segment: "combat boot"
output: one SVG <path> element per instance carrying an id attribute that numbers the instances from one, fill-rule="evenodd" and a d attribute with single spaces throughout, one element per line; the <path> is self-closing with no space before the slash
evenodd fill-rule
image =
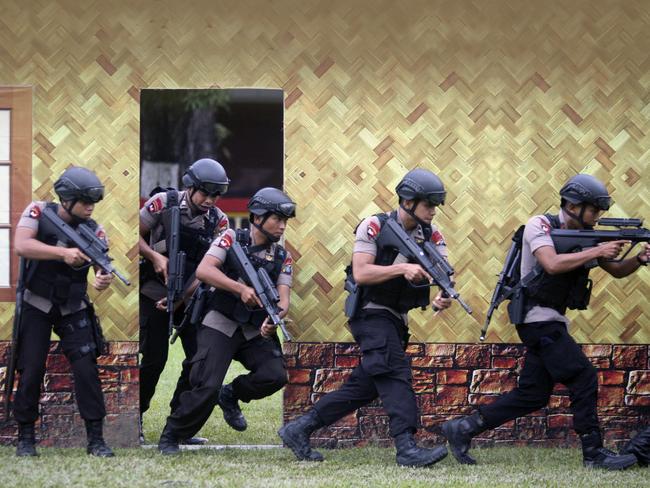
<path id="1" fill-rule="evenodd" d="M 85 420 L 85 424 L 87 435 L 88 444 L 87 445 L 87 454 L 99 457 L 113 457 L 114 453 L 109 446 L 107 446 L 103 438 L 103 420 Z"/>
<path id="2" fill-rule="evenodd" d="M 447 456 L 448 452 L 445 446 L 438 446 L 434 448 L 421 448 L 416 445 L 413 433 L 407 431 L 395 437 L 394 440 L 396 448 L 396 461 L 398 465 L 412 467 L 423 467 L 431 465 L 443 459 Z"/>
<path id="3" fill-rule="evenodd" d="M 35 446 L 35 427 L 33 422 L 28 424 L 19 424 L 18 443 L 17 442 L 16 456 L 22 457 L 31 456 L 38 456 Z"/>
<path id="4" fill-rule="evenodd" d="M 465 464 L 472 465 L 476 464 L 476 460 L 468 453 L 472 438 L 477 435 L 486 430 L 484 419 L 477 412 L 471 415 L 457 419 L 450 420 L 442 424 L 442 430 L 449 443 L 452 454 L 460 464 Z"/>
<path id="5" fill-rule="evenodd" d="M 168 423 L 165 426 L 158 443 L 158 448 L 161 454 L 166 455 L 176 455 L 180 453 L 179 442 L 178 438 L 173 432 L 172 428 L 171 428 Z"/>
<path id="6" fill-rule="evenodd" d="M 139 443 L 140 445 L 144 445 L 146 441 L 145 440 L 144 432 L 143 427 L 143 416 L 144 415 L 140 414 L 138 424 L 138 433 Z"/>
<path id="7" fill-rule="evenodd" d="M 640 432 L 632 439 L 628 443 L 618 454 L 632 454 L 636 456 L 639 465 L 646 467 L 650 464 L 650 426 L 644 430 Z"/>
<path id="8" fill-rule="evenodd" d="M 318 452 L 310 448 L 310 435 L 316 430 L 324 425 L 318 416 L 316 410 L 312 409 L 306 414 L 284 425 L 278 432 L 285 445 L 291 449 L 297 458 L 299 460 L 314 461 L 318 462 L 323 461 L 323 456 Z"/>
<path id="9" fill-rule="evenodd" d="M 622 470 L 630 467 L 638 462 L 636 456 L 632 454 L 625 454 L 619 455 L 603 447 L 600 432 L 596 431 L 587 434 L 579 435 L 582 444 L 583 458 L 583 466 L 590 468 L 598 468 L 610 470 Z"/>
<path id="10" fill-rule="evenodd" d="M 247 422 L 239 406 L 237 398 L 235 396 L 232 384 L 223 385 L 220 390 L 217 403 L 222 408 L 224 420 L 230 427 L 238 431 L 244 431 L 247 427 Z"/>

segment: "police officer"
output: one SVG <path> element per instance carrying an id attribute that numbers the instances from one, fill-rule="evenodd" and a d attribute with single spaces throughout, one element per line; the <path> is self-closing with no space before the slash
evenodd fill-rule
<path id="1" fill-rule="evenodd" d="M 639 465 L 647 467 L 650 463 L 650 427 L 646 427 L 645 429 L 638 433 L 635 437 L 631 439 L 625 447 L 621 450 L 620 454 L 631 454 L 635 456 L 639 464 Z"/>
<path id="2" fill-rule="evenodd" d="M 418 244 L 431 240 L 444 257 L 448 255 L 442 234 L 430 224 L 437 207 L 444 203 L 446 193 L 442 182 L 436 175 L 425 169 L 414 169 L 406 174 L 396 188 L 400 207 L 395 211 L 366 218 L 357 226 L 351 266 L 352 277 L 361 290 L 360 302 L 349 320 L 350 329 L 361 350 L 362 356 L 360 365 L 356 367 L 347 381 L 339 390 L 325 395 L 309 412 L 279 429 L 279 435 L 299 460 L 322 461 L 322 455 L 310 448 L 309 437 L 316 429 L 330 424 L 380 397 L 390 420 L 390 434 L 394 439 L 397 452 L 396 460 L 399 465 L 412 466 L 426 466 L 438 462 L 448 454 L 444 445 L 431 449 L 417 447 L 414 438 L 417 427 L 417 409 L 409 360 L 405 353 L 409 335 L 407 317 L 408 310 L 429 305 L 429 288 L 410 286 L 430 279 L 421 266 L 407 261 L 393 249 L 378 246 L 376 241 L 382 226 L 389 218 L 396 220 Z M 447 309 L 452 301 L 438 293 L 432 303 L 437 309 Z"/>
<path id="3" fill-rule="evenodd" d="M 238 401 L 248 402 L 266 397 L 281 389 L 287 383 L 287 373 L 275 326 L 270 323 L 253 288 L 246 285 L 240 278 L 238 267 L 227 258 L 234 240 L 239 239 L 247 252 L 252 265 L 257 269 L 264 267 L 275 284 L 280 298 L 281 317 L 288 313 L 292 280 L 292 256 L 278 242 L 284 233 L 288 219 L 295 216 L 295 203 L 278 188 L 262 188 L 252 197 L 248 204 L 251 225 L 250 234 L 228 230 L 215 241 L 197 269 L 197 278 L 215 288 L 198 333 L 198 351 L 192 360 L 190 378 L 192 389 L 181 394 L 179 407 L 172 412 L 160 437 L 159 448 L 162 454 L 177 454 L 179 440 L 196 434 L 208 419 L 215 405 L 214 399 L 218 397 L 225 419 L 230 426 L 240 431 L 246 429 L 246 422 L 239 407 Z M 221 386 L 232 359 L 238 360 L 250 373 L 238 376 L 231 384 Z"/>
<path id="4" fill-rule="evenodd" d="M 60 338 L 61 347 L 71 366 L 74 379 L 75 395 L 81 416 L 85 422 L 88 440 L 87 454 L 102 457 L 110 457 L 114 455 L 103 439 L 103 419 L 106 413 L 96 360 L 99 346 L 94 339 L 93 328 L 95 324 L 87 294 L 88 257 L 77 248 L 61 241 L 54 225 L 41 216 L 46 207 L 50 208 L 74 230 L 81 222 L 93 229 L 99 238 L 106 239 L 103 227 L 90 218 L 96 203 L 103 199 L 104 187 L 94 173 L 83 167 L 69 167 L 53 185 L 61 204 L 38 201 L 30 203 L 21 216 L 15 232 L 15 248 L 18 255 L 28 260 L 23 299 L 23 314 L 21 319 L 17 369 L 21 374 L 13 408 L 15 418 L 20 425 L 16 456 L 36 456 L 34 426 L 37 419 L 40 388 L 44 375 L 52 328 Z M 93 287 L 100 292 L 112 283 L 112 274 L 103 274 L 97 267 Z"/>
<path id="5" fill-rule="evenodd" d="M 590 267 L 598 265 L 614 277 L 621 278 L 631 274 L 650 260 L 650 248 L 647 244 L 639 255 L 621 262 L 606 261 L 618 257 L 626 241 L 606 242 L 599 246 L 574 253 L 557 254 L 550 234 L 552 228 L 588 229 L 594 226 L 602 212 L 610 208 L 611 199 L 605 185 L 594 177 L 586 174 L 579 174 L 569 179 L 560 191 L 561 209 L 558 215 L 536 215 L 527 222 L 523 235 L 521 267 L 521 276 L 525 277 L 535 268 L 541 272 L 525 289 L 521 317 L 510 315 L 523 344 L 527 346 L 524 365 L 516 388 L 490 404 L 481 406 L 473 415 L 445 422 L 442 427 L 455 457 L 461 464 L 476 464 L 468 452 L 472 437 L 486 430 L 495 428 L 513 419 L 523 416 L 546 406 L 556 383 L 562 383 L 569 388 L 574 427 L 581 440 L 584 466 L 614 470 L 624 469 L 637 462 L 633 455 L 616 455 L 603 447 L 597 415 L 597 395 L 598 383 L 595 369 L 568 331 L 567 309 L 585 309 L 589 302 L 591 283 L 588 277 Z M 508 310 L 514 313 L 517 308 L 512 301 Z"/>
<path id="6" fill-rule="evenodd" d="M 140 237 L 139 242 L 140 254 L 144 259 L 141 271 L 140 304 L 140 351 L 142 355 L 140 366 L 140 409 L 141 417 L 148 409 L 157 384 L 168 357 L 169 317 L 166 311 L 168 261 L 167 248 L 171 231 L 171 207 L 178 206 L 180 210 L 180 250 L 186 253 L 185 275 L 186 295 L 190 295 L 197 284 L 194 277 L 195 270 L 215 237 L 229 227 L 228 218 L 215 204 L 220 196 L 226 193 L 230 182 L 222 165 L 213 159 L 203 158 L 193 163 L 181 178 L 186 190 L 182 191 L 171 189 L 154 194 L 144 205 L 140 211 Z M 175 409 L 181 392 L 189 388 L 189 360 L 196 351 L 196 330 L 192 327 L 185 327 L 180 335 L 185 357 L 176 389 L 170 402 L 171 410 Z M 174 322 L 178 325 L 182 320 L 184 308 L 180 301 L 175 305 Z M 186 443 L 204 443 L 205 439 L 186 439 Z"/>

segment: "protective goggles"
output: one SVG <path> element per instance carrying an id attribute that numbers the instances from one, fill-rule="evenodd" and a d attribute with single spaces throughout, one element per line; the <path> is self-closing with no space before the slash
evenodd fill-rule
<path id="1" fill-rule="evenodd" d="M 214 197 L 222 195 L 226 193 L 228 189 L 229 185 L 228 183 L 219 183 L 205 182 L 201 182 L 196 189 L 210 197 Z"/>
<path id="2" fill-rule="evenodd" d="M 609 210 L 609 209 L 611 205 L 612 201 L 611 197 L 597 197 L 590 202 L 598 208 L 602 210 Z"/>
<path id="3" fill-rule="evenodd" d="M 266 208 L 271 212 L 282 216 L 287 218 L 291 218 L 295 217 L 296 204 L 292 202 L 287 202 L 285 203 L 281 203 L 267 206 Z"/>
<path id="4" fill-rule="evenodd" d="M 94 187 L 82 189 L 78 191 L 78 199 L 83 202 L 92 203 L 96 203 L 102 200 L 104 195 L 104 186 L 100 187 Z"/>
<path id="5" fill-rule="evenodd" d="M 445 201 L 446 192 L 434 192 L 425 195 L 422 200 L 427 202 L 428 204 L 437 206 L 439 205 L 443 205 Z"/>

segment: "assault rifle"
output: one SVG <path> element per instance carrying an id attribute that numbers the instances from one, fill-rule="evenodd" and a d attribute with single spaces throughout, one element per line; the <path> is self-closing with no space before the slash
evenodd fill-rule
<path id="1" fill-rule="evenodd" d="M 180 208 L 177 204 L 169 209 L 171 216 L 170 234 L 168 237 L 168 265 L 167 288 L 167 299 L 166 310 L 169 315 L 168 335 L 172 335 L 175 302 L 182 298 L 184 287 L 186 257 L 186 253 L 180 250 Z"/>
<path id="2" fill-rule="evenodd" d="M 210 286 L 201 282 L 194 292 L 188 304 L 185 308 L 184 316 L 181 322 L 178 326 L 174 326 L 174 330 L 170 340 L 170 344 L 174 344 L 177 338 L 185 327 L 198 324 L 197 323 L 201 320 L 206 303 L 210 295 Z"/>
<path id="3" fill-rule="evenodd" d="M 20 335 L 20 331 L 23 309 L 23 298 L 25 286 L 26 262 L 25 258 L 20 257 L 19 264 L 19 273 L 16 288 L 16 297 L 14 319 L 13 324 L 11 344 L 6 372 L 5 383 L 4 412 L 4 419 L 6 422 L 9 418 L 9 410 L 10 398 L 13 391 L 18 355 Z"/>
<path id="4" fill-rule="evenodd" d="M 69 241 L 82 252 L 91 259 L 91 264 L 97 266 L 102 269 L 105 274 L 113 274 L 122 281 L 125 285 L 129 286 L 130 282 L 120 273 L 119 273 L 111 263 L 113 259 L 108 254 L 109 249 L 105 241 L 97 237 L 95 233 L 88 225 L 81 223 L 74 229 L 67 224 L 53 209 L 46 207 L 42 212 L 42 216 L 49 220 L 55 227 L 57 232 L 63 237 Z"/>
<path id="5" fill-rule="evenodd" d="M 551 229 L 551 235 L 557 254 L 576 252 L 588 248 L 594 247 L 604 242 L 619 240 L 626 240 L 631 241 L 631 245 L 623 255 L 619 259 L 608 260 L 611 262 L 619 262 L 626 258 L 630 252 L 638 243 L 645 242 L 650 242 L 650 230 L 642 227 L 643 223 L 643 219 L 608 218 L 600 218 L 598 224 L 610 227 L 617 227 L 618 230 L 584 229 L 575 230 L 563 229 Z"/>
<path id="6" fill-rule="evenodd" d="M 278 305 L 280 298 L 278 292 L 267 271 L 263 268 L 255 269 L 243 248 L 239 242 L 235 239 L 230 249 L 231 255 L 240 270 L 242 278 L 247 285 L 253 288 L 265 311 L 273 324 L 281 329 L 287 341 L 292 341 L 292 337 L 286 329 L 285 321 L 280 316 L 281 309 Z"/>
<path id="7" fill-rule="evenodd" d="M 412 259 L 424 269 L 426 273 L 430 275 L 435 285 L 441 289 L 444 295 L 456 300 L 468 314 L 472 314 L 472 309 L 462 299 L 459 294 L 454 288 L 455 283 L 451 279 L 454 273 L 454 269 L 449 264 L 445 258 L 440 254 L 432 243 L 426 242 L 423 249 L 415 243 L 395 220 L 390 218 L 383 224 L 377 239 L 377 246 L 394 248 L 406 258 Z M 420 285 L 410 284 L 414 287 L 431 286 L 430 284 Z"/>

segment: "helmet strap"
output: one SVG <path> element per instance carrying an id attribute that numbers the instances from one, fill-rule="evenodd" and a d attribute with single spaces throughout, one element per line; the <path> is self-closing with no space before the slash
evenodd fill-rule
<path id="1" fill-rule="evenodd" d="M 414 203 L 411 209 L 404 206 L 403 201 L 399 206 L 410 216 L 416 221 L 416 223 L 425 228 L 431 225 L 421 219 L 415 215 L 415 211 L 417 207 L 421 200 L 419 199 L 413 199 Z"/>
<path id="2" fill-rule="evenodd" d="M 580 206 L 580 213 L 577 215 L 566 208 L 563 208 L 563 211 L 573 219 L 580 223 L 581 227 L 585 227 L 585 224 L 583 219 L 586 206 L 583 202 Z"/>
<path id="3" fill-rule="evenodd" d="M 272 243 L 277 243 L 280 239 L 262 228 L 264 224 L 270 216 L 272 212 L 266 212 L 262 217 L 260 224 L 255 223 L 254 218 L 251 224 L 259 231 Z"/>
<path id="4" fill-rule="evenodd" d="M 64 201 L 61 201 L 61 207 L 64 209 L 71 219 L 71 223 L 74 225 L 77 225 L 85 221 L 81 218 L 71 213 L 72 208 L 76 205 L 76 204 L 79 200 L 80 199 L 75 199 L 73 200 L 66 200 L 66 202 L 71 202 L 69 206 L 64 205 Z"/>

